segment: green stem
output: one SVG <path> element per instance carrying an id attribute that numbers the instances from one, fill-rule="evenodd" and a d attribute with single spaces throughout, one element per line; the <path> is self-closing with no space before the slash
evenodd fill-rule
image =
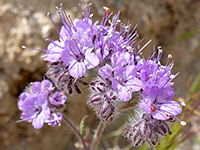
<path id="1" fill-rule="evenodd" d="M 105 128 L 106 123 L 102 122 L 99 123 L 101 124 L 99 124 L 94 136 L 91 146 L 90 150 L 96 150 L 100 141 L 102 134 Z"/>

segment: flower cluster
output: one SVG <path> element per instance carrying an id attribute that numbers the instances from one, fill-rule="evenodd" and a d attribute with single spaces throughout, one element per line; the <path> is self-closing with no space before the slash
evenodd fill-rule
<path id="1" fill-rule="evenodd" d="M 130 24 L 123 24 L 119 19 L 119 12 L 111 18 L 112 13 L 109 8 L 104 7 L 103 12 L 103 17 L 101 22 L 93 22 L 93 14 L 90 14 L 90 10 L 91 4 L 86 5 L 84 12 L 81 8 L 83 18 L 72 21 L 71 17 L 64 10 L 61 4 L 57 11 L 62 23 L 60 31 L 55 27 L 60 39 L 54 41 L 48 38 L 49 43 L 46 52 L 43 56 L 45 61 L 49 61 L 46 77 L 52 81 L 57 89 L 62 90 L 68 94 L 81 93 L 80 85 L 88 85 L 84 80 L 90 72 L 86 72 L 89 70 L 97 71 L 97 76 L 90 84 L 90 93 L 88 101 L 88 105 L 93 108 L 101 122 L 109 122 L 116 118 L 124 108 L 135 109 L 130 105 L 133 100 L 138 103 L 137 107 L 139 114 L 132 118 L 124 134 L 127 139 L 133 142 L 134 146 L 142 145 L 146 140 L 150 145 L 154 145 L 158 143 L 158 135 L 165 136 L 171 132 L 166 122 L 174 118 L 178 120 L 184 125 L 184 121 L 179 120 L 176 116 L 183 112 L 180 104 L 172 100 L 175 94 L 173 80 L 178 74 L 174 75 L 170 72 L 174 64 L 169 62 L 172 57 L 170 54 L 165 65 L 161 64 L 162 49 L 158 46 L 158 54 L 154 48 L 154 52 L 148 59 L 144 59 L 141 52 L 151 40 L 144 45 L 140 49 L 139 45 L 142 41 L 136 42 L 138 35 L 136 29 L 137 25 L 131 30 Z M 57 111 L 56 106 L 64 104 L 66 97 L 62 92 L 51 93 L 55 89 L 47 79 L 41 82 L 36 82 L 28 87 L 25 92 L 21 94 L 19 104 L 18 102 L 19 109 L 23 111 L 21 116 L 23 121 L 32 121 L 34 128 L 41 128 L 44 123 L 51 123 L 52 126 L 58 125 L 61 121 L 62 115 Z M 134 93 L 139 94 L 139 100 L 134 99 Z M 47 14 L 55 25 L 49 13 Z"/>
<path id="2" fill-rule="evenodd" d="M 52 127 L 60 125 L 62 120 L 62 115 L 58 110 L 58 108 L 64 104 L 67 98 L 64 94 L 63 91 L 59 92 L 55 92 L 53 93 L 54 88 L 52 84 L 49 80 L 44 80 L 41 82 L 35 82 L 30 84 L 26 89 L 19 97 L 18 107 L 22 112 L 21 117 L 19 117 L 23 120 L 21 121 L 32 122 L 32 124 L 35 129 L 39 129 L 42 128 L 43 124 L 46 123 Z"/>

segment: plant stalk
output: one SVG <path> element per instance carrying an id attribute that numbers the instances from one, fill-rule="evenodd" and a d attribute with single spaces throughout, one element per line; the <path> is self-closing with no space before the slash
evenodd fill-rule
<path id="1" fill-rule="evenodd" d="M 91 150 L 96 150 L 100 141 L 102 134 L 105 128 L 106 124 L 105 122 L 100 122 L 100 124 L 99 124 L 94 136 L 90 149 Z"/>
<path id="2" fill-rule="evenodd" d="M 63 114 L 63 119 L 64 121 L 71 129 L 76 135 L 81 143 L 82 143 L 83 147 L 84 150 L 88 150 L 84 140 L 80 133 L 72 122 L 64 115 Z"/>

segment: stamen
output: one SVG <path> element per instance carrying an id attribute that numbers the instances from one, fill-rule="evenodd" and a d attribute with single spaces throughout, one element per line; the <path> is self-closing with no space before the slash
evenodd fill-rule
<path id="1" fill-rule="evenodd" d="M 165 112 L 165 115 L 168 116 L 172 116 L 173 117 L 180 122 L 181 125 L 184 126 L 187 124 L 186 122 L 181 120 L 175 116 L 169 113 L 170 112 Z"/>
<path id="2" fill-rule="evenodd" d="M 50 12 L 48 12 L 47 15 L 50 19 L 54 26 L 59 36 L 60 36 L 63 41 L 64 41 L 64 40 L 60 34 L 60 33 L 57 28 L 52 18 L 51 17 Z"/>
<path id="3" fill-rule="evenodd" d="M 51 42 L 49 43 L 52 43 L 56 46 L 61 48 L 62 49 L 65 47 L 62 47 L 54 42 L 54 41 L 49 38 L 48 38 L 44 40 Z"/>
<path id="4" fill-rule="evenodd" d="M 48 50 L 42 49 L 36 49 L 24 46 L 21 47 L 24 49 L 34 50 L 41 51 L 45 51 L 46 52 Z"/>
<path id="5" fill-rule="evenodd" d="M 138 53 L 139 53 L 148 45 L 150 45 L 148 44 L 152 42 L 152 40 L 149 40 L 143 47 L 139 49 Z"/>

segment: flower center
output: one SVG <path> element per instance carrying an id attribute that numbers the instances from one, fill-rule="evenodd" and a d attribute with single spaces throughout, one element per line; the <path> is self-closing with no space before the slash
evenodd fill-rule
<path id="1" fill-rule="evenodd" d="M 155 111 L 157 109 L 156 106 L 151 105 L 150 107 L 150 111 Z"/>

